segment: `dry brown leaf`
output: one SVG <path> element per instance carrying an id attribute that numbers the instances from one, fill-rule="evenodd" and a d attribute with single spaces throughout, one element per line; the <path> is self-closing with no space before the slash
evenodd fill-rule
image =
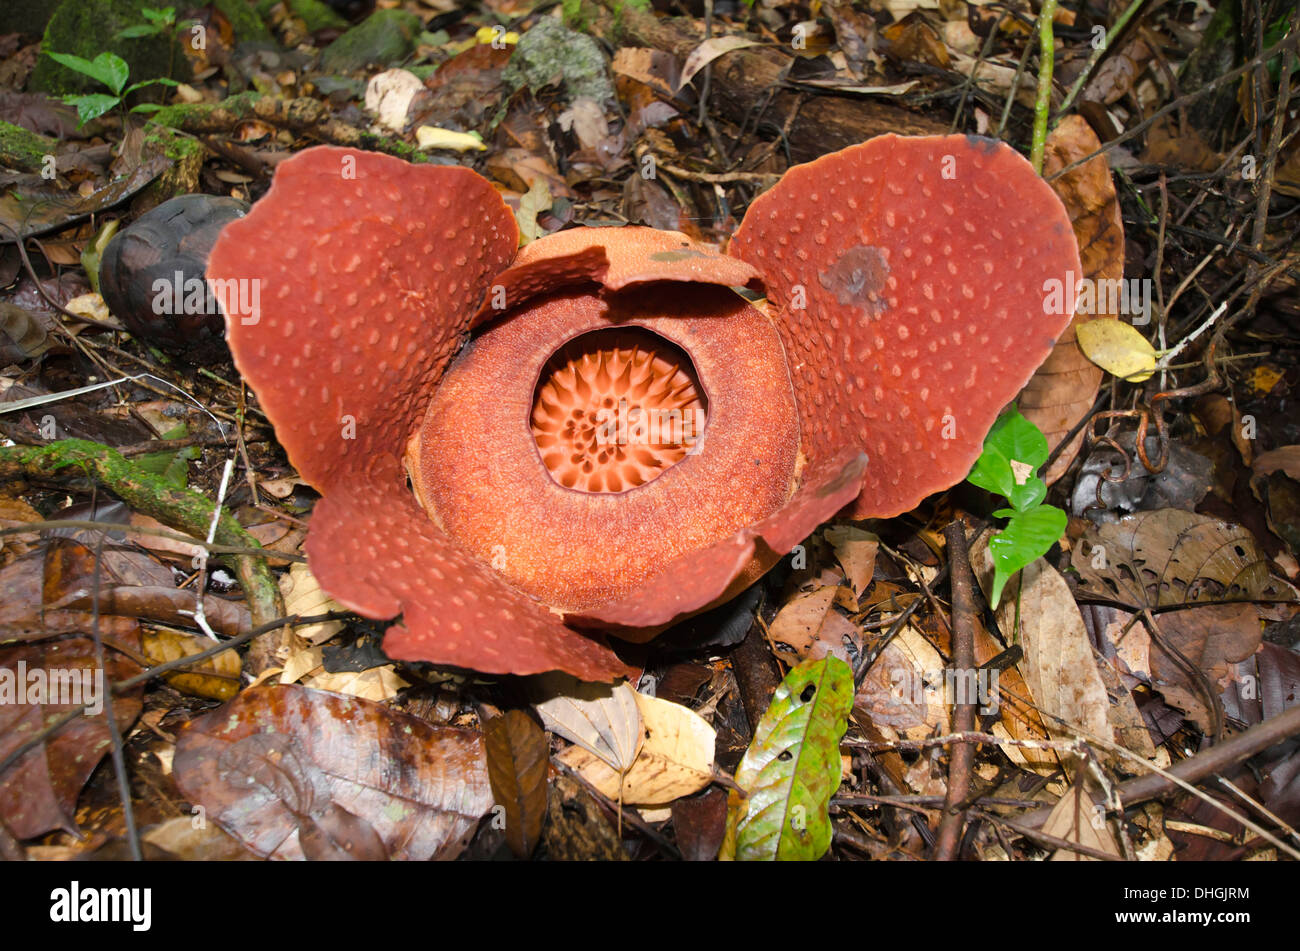
<path id="1" fill-rule="evenodd" d="M 854 595 L 860 598 L 872 580 L 879 543 L 878 536 L 852 525 L 829 526 L 824 532 L 824 537 L 831 545 L 838 561 L 853 589 Z"/>
<path id="2" fill-rule="evenodd" d="M 1248 529 L 1180 509 L 1162 509 L 1126 516 L 1117 523 L 1089 529 L 1072 551 L 1071 566 L 1079 573 L 1081 585 L 1087 592 L 1139 607 L 1153 607 L 1193 602 L 1285 596 L 1270 576 L 1268 561 Z"/>
<path id="3" fill-rule="evenodd" d="M 1121 855 L 1120 849 L 1107 823 L 1104 811 L 1088 795 L 1081 782 L 1076 782 L 1058 802 L 1041 828 L 1044 833 L 1117 857 Z M 1052 861 L 1099 861 L 1099 859 L 1062 848 L 1055 851 L 1051 856 Z"/>
<path id="4" fill-rule="evenodd" d="M 699 791 L 711 782 L 716 733 L 700 716 L 682 705 L 637 693 L 635 699 L 642 718 L 644 738 L 640 751 L 629 769 L 620 774 L 587 750 L 577 745 L 565 750 L 558 758 L 577 771 L 610 799 L 634 805 L 662 805 Z"/>
<path id="5" fill-rule="evenodd" d="M 733 35 L 724 35 L 703 41 L 686 59 L 675 92 L 687 85 L 698 72 L 716 59 L 734 50 L 757 45 L 757 41 Z"/>
<path id="6" fill-rule="evenodd" d="M 772 640 L 785 644 L 792 648 L 801 659 L 810 654 L 818 638 L 818 633 L 836 595 L 837 586 L 825 585 L 808 592 L 797 594 L 782 607 L 772 622 L 769 629 Z"/>
<path id="7" fill-rule="evenodd" d="M 854 715 L 860 722 L 869 721 L 887 738 L 901 737 L 911 740 L 921 740 L 937 732 L 947 732 L 949 721 L 943 679 L 946 666 L 938 652 L 913 625 L 907 623 L 868 671 L 854 698 Z"/>
<path id="8" fill-rule="evenodd" d="M 1090 281 L 1123 279 L 1124 241 L 1121 213 L 1106 158 L 1102 155 L 1053 181 L 1051 175 L 1078 159 L 1101 148 L 1100 142 L 1082 116 L 1067 116 L 1047 138 L 1043 171 L 1068 211 L 1079 247 L 1083 274 Z M 1076 316 L 1019 396 L 1018 406 L 1022 414 L 1042 430 L 1053 450 L 1091 408 L 1097 396 L 1104 372 L 1084 356 L 1077 344 L 1075 324 L 1080 320 L 1117 318 L 1117 313 L 1099 313 Z M 1080 432 L 1043 475 L 1048 485 L 1061 477 L 1077 454 L 1084 434 Z"/>
<path id="9" fill-rule="evenodd" d="M 522 859 L 530 855 L 540 839 L 547 809 L 547 777 L 549 769 L 549 745 L 544 733 L 527 714 L 520 710 L 512 710 L 485 722 L 484 736 L 489 776 L 494 797 L 504 814 L 504 829 L 507 842 L 516 856 Z"/>
<path id="10" fill-rule="evenodd" d="M 1068 741 L 1078 736 L 1060 725 L 1060 721 L 1111 742 L 1115 734 L 1109 718 L 1110 703 L 1081 614 L 1065 580 L 1044 558 L 1038 558 L 1008 582 L 996 615 L 1003 634 L 1020 645 L 1025 653 L 1019 665 L 1034 704 L 1043 714 L 1043 721 L 1052 737 Z M 983 539 L 972 551 L 972 565 L 983 589 L 987 592 L 993 573 L 992 558 Z M 1000 683 L 1000 693 L 1008 688 Z"/>
<path id="11" fill-rule="evenodd" d="M 295 686 L 249 688 L 226 704 L 189 722 L 178 737 L 172 768 L 181 793 L 256 854 L 279 859 L 381 857 L 416 861 L 455 857 L 492 802 L 481 735 L 471 730 L 432 726 L 426 721 L 362 700 Z"/>
<path id="12" fill-rule="evenodd" d="M 1258 475 L 1267 475 L 1280 470 L 1293 479 L 1300 480 L 1300 445 L 1291 445 L 1277 448 L 1261 454 L 1254 461 L 1252 467 L 1254 472 Z"/>
<path id="13" fill-rule="evenodd" d="M 995 734 L 1018 740 L 1047 740 L 1051 738 L 1038 712 L 1029 701 L 1032 695 L 1018 667 L 1012 666 L 999 672 L 997 684 L 999 722 L 992 727 Z M 1004 753 L 1016 764 L 1055 767 L 1060 762 L 1054 750 L 1011 746 L 1005 746 Z M 975 628 L 975 661 L 982 667 L 1003 651 L 1001 647 L 978 619 Z"/>
<path id="14" fill-rule="evenodd" d="M 42 516 L 26 502 L 16 498 L 0 497 L 0 528 L 12 528 L 43 521 Z M 27 535 L 16 534 L 0 537 L 0 567 L 3 567 L 34 548 L 37 534 Z"/>

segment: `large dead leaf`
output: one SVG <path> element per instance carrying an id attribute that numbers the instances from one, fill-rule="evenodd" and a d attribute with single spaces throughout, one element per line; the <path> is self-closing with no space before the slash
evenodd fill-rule
<path id="1" fill-rule="evenodd" d="M 18 839 L 34 838 L 56 828 L 77 835 L 74 814 L 78 793 L 111 745 L 104 713 L 109 683 L 138 674 L 141 667 L 114 651 L 106 651 L 107 675 L 97 667 L 93 640 L 69 637 L 0 649 L 0 761 L 80 702 L 98 706 L 97 715 L 80 715 L 24 754 L 0 776 L 0 819 Z M 119 729 L 126 731 L 142 709 L 139 689 L 113 698 L 113 710 Z"/>
<path id="2" fill-rule="evenodd" d="M 1123 279 L 1124 239 L 1120 208 L 1106 159 L 1101 155 L 1055 180 L 1051 175 L 1078 159 L 1101 148 L 1100 142 L 1081 116 L 1067 116 L 1047 138 L 1043 173 L 1066 207 L 1078 242 L 1083 272 L 1081 276 L 1091 281 Z M 1020 395 L 1017 402 L 1021 412 L 1044 432 L 1053 450 L 1090 409 L 1098 393 L 1104 373 L 1083 355 L 1076 343 L 1075 322 L 1096 319 L 1114 319 L 1119 315 L 1108 311 L 1076 316 Z M 1043 475 L 1049 485 L 1064 474 L 1077 453 L 1083 437 L 1081 432 Z"/>
<path id="3" fill-rule="evenodd" d="M 1077 737 L 1064 723 L 1105 740 L 1113 740 L 1115 732 L 1109 719 L 1110 699 L 1097 667 L 1087 630 L 1068 585 L 1058 572 L 1041 557 L 1010 580 L 995 616 L 1004 635 L 1022 647 L 1024 655 L 1019 666 L 1032 697 L 1025 698 L 1037 707 L 1050 734 L 1057 739 L 1073 739 Z M 987 544 L 982 541 L 972 551 L 972 567 L 986 592 L 993 572 Z"/>
<path id="4" fill-rule="evenodd" d="M 716 733 L 704 719 L 684 706 L 637 693 L 635 698 L 642 718 L 644 741 L 630 768 L 620 774 L 583 747 L 570 747 L 559 758 L 577 771 L 610 799 L 636 805 L 662 805 L 699 791 L 711 782 Z"/>
<path id="5" fill-rule="evenodd" d="M 179 788 L 213 820 L 259 855 L 284 859 L 364 857 L 419 860 L 454 857 L 492 802 L 482 739 L 476 731 L 430 725 L 427 721 L 389 710 L 377 704 L 293 685 L 250 688 L 231 702 L 188 723 L 178 740 L 172 768 Z"/>
<path id="6" fill-rule="evenodd" d="M 999 721 L 992 728 L 993 734 L 1019 740 L 1039 741 L 1052 739 L 1041 717 L 1032 704 L 1032 695 L 1017 665 L 998 671 L 997 688 Z M 1003 751 L 1015 763 L 1025 765 L 1055 767 L 1060 763 L 1054 750 L 1012 746 L 1006 746 Z M 976 663 L 983 667 L 1002 652 L 1002 648 L 980 621 L 976 618 L 974 647 Z"/>
<path id="7" fill-rule="evenodd" d="M 1083 591 L 1140 608 L 1151 608 L 1214 601 L 1285 597 L 1284 587 L 1270 576 L 1268 561 L 1250 533 L 1242 527 L 1178 509 L 1161 509 L 1127 516 L 1115 524 L 1090 528 L 1073 550 L 1072 561 Z M 1227 680 L 1230 666 L 1250 656 L 1260 644 L 1261 631 L 1258 608 L 1247 604 L 1210 604 L 1158 614 L 1156 623 L 1164 641 L 1202 671 L 1217 694 Z M 1150 676 L 1150 684 L 1207 731 L 1213 722 L 1205 687 L 1163 645 L 1140 632 L 1131 632 L 1126 639 L 1140 645 L 1147 656 L 1126 659 L 1133 674 Z M 1126 624 L 1131 615 L 1120 611 L 1119 624 Z"/>
<path id="8" fill-rule="evenodd" d="M 1116 523 L 1090 528 L 1074 549 L 1070 565 L 1078 572 L 1083 591 L 1139 607 L 1153 607 L 1204 601 L 1235 600 L 1286 596 L 1270 576 L 1268 561 L 1249 531 L 1239 526 L 1178 509 L 1160 509 L 1127 516 Z"/>

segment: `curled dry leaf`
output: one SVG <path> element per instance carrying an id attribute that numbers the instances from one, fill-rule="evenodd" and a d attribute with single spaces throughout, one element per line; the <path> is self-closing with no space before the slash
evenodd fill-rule
<path id="1" fill-rule="evenodd" d="M 688 56 L 674 90 L 674 94 L 690 82 L 699 71 L 716 59 L 734 50 L 757 45 L 756 41 L 732 35 L 715 37 L 704 41 Z"/>
<path id="2" fill-rule="evenodd" d="M 1099 140 L 1081 116 L 1067 116 L 1047 138 L 1043 172 L 1068 212 L 1079 249 L 1083 278 L 1091 282 L 1115 281 L 1123 279 L 1124 239 L 1121 212 L 1106 158 L 1102 155 L 1057 178 L 1051 176 L 1076 160 L 1101 148 Z M 1119 317 L 1103 307 L 1090 314 L 1076 314 L 1071 326 L 1059 337 L 1050 355 L 1023 389 L 1017 401 L 1021 412 L 1045 433 L 1052 450 L 1093 406 L 1104 373 L 1083 355 L 1076 342 L 1076 326 L 1081 322 Z M 1065 473 L 1078 451 L 1084 434 L 1080 433 L 1066 450 L 1061 452 L 1043 477 L 1049 485 Z"/>
<path id="3" fill-rule="evenodd" d="M 838 561 L 853 589 L 855 596 L 860 598 L 870 583 L 873 575 L 879 540 L 876 535 L 851 525 L 838 525 L 828 527 L 823 534 L 832 547 Z"/>
<path id="4" fill-rule="evenodd" d="M 547 776 L 549 765 L 549 747 L 544 733 L 525 712 L 512 710 L 485 722 L 484 733 L 489 778 L 495 800 L 504 811 L 506 840 L 516 857 L 528 858 L 540 839 L 547 810 Z"/>
<path id="5" fill-rule="evenodd" d="M 546 728 L 592 753 L 615 770 L 622 771 L 632 766 L 644 737 L 636 693 L 625 682 L 617 685 L 585 683 L 565 674 L 551 673 L 537 678 L 538 687 L 550 697 L 534 705 Z"/>
<path id="6" fill-rule="evenodd" d="M 294 859 L 384 854 L 395 859 L 453 858 L 492 803 L 481 735 L 474 731 L 430 725 L 427 721 L 389 710 L 377 704 L 295 686 L 249 688 L 228 704 L 189 722 L 178 739 L 172 770 L 182 793 L 251 850 L 265 857 Z"/>
<path id="7" fill-rule="evenodd" d="M 644 741 L 630 768 L 620 774 L 587 750 L 576 746 L 564 751 L 559 758 L 577 771 L 610 799 L 634 805 L 662 805 L 699 791 L 712 781 L 716 732 L 702 717 L 682 705 L 637 693 L 635 699 L 642 718 Z"/>

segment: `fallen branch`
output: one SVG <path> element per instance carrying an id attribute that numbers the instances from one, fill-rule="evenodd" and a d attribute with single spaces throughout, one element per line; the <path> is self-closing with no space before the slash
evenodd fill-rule
<path id="1" fill-rule="evenodd" d="M 50 480 L 63 484 L 84 475 L 123 500 L 131 508 L 177 530 L 199 538 L 205 537 L 216 507 L 204 496 L 189 489 L 179 489 L 132 463 L 110 447 L 84 440 L 68 439 L 38 447 L 26 446 L 0 447 L 0 481 L 24 478 Z M 222 555 L 235 574 L 246 596 L 253 626 L 259 627 L 284 614 L 279 588 L 264 559 L 259 555 Z M 214 539 L 220 545 L 252 549 L 263 547 L 229 514 L 221 510 Z"/>

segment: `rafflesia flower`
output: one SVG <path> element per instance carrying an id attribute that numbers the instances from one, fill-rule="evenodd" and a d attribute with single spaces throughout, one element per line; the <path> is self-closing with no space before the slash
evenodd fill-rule
<path id="1" fill-rule="evenodd" d="M 328 147 L 310 148 L 279 165 L 269 194 L 222 232 L 208 262 L 208 280 L 260 308 L 227 307 L 229 348 L 303 479 L 320 491 L 305 550 L 323 589 L 352 610 L 378 620 L 400 617 L 383 641 L 388 656 L 516 675 L 559 669 L 593 681 L 626 672 L 604 635 L 640 640 L 741 591 L 830 516 L 892 517 L 967 476 L 991 422 L 1045 358 L 1071 314 L 1045 312 L 1046 291 L 1081 270 L 1070 223 L 1059 200 L 1018 154 L 998 141 L 966 137 L 901 138 L 889 134 L 792 169 L 750 207 L 726 254 L 676 233 L 638 227 L 572 229 L 518 248 L 516 220 L 490 183 L 467 168 L 412 165 L 381 155 Z"/>

